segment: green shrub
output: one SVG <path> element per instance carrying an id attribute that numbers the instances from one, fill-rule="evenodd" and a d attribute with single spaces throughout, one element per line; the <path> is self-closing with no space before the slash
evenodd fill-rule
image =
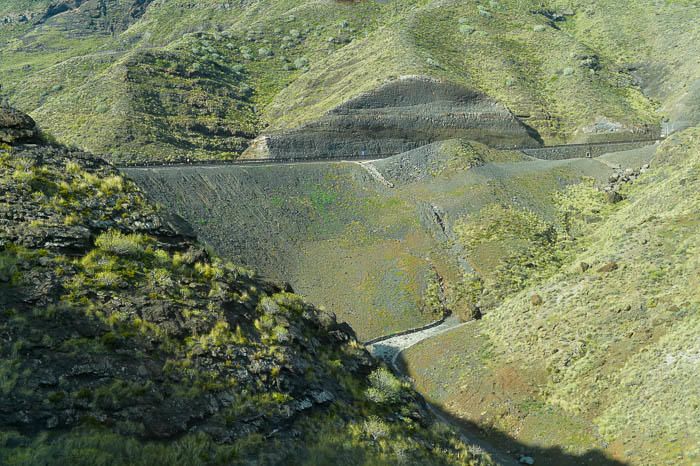
<path id="1" fill-rule="evenodd" d="M 167 269 L 161 268 L 156 268 L 158 269 L 151 270 L 149 274 L 149 284 L 152 289 L 166 289 L 171 287 L 175 284 L 172 279 L 172 274 Z"/>
<path id="2" fill-rule="evenodd" d="M 546 222 L 533 212 L 495 204 L 483 208 L 479 213 L 461 220 L 455 227 L 455 231 L 467 254 L 474 262 L 474 266 L 484 279 L 487 291 L 496 301 L 500 301 L 510 293 L 520 291 L 529 281 L 540 279 L 547 276 L 556 270 L 561 261 L 557 232 L 553 225 Z"/>
<path id="3" fill-rule="evenodd" d="M 49 402 L 54 403 L 60 403 L 65 397 L 65 392 L 61 391 L 57 391 L 49 394 L 47 398 Z"/>
<path id="4" fill-rule="evenodd" d="M 244 59 L 249 60 L 253 58 L 251 49 L 247 47 L 244 46 L 239 49 L 239 51 Z"/>
<path id="5" fill-rule="evenodd" d="M 435 273 L 431 273 L 427 279 L 427 286 L 421 298 L 421 307 L 423 312 L 438 318 L 445 314 L 445 310 L 444 295 L 440 281 L 440 277 Z"/>
<path id="6" fill-rule="evenodd" d="M 65 164 L 65 169 L 66 173 L 74 175 L 81 173 L 82 169 L 80 165 L 77 163 L 73 161 L 67 161 Z"/>
<path id="7" fill-rule="evenodd" d="M 13 279 L 18 270 L 17 267 L 17 261 L 15 257 L 11 255 L 4 253 L 0 253 L 0 282 L 8 282 Z"/>
<path id="8" fill-rule="evenodd" d="M 388 437 L 390 432 L 387 423 L 382 420 L 377 416 L 373 415 L 363 422 L 363 433 L 373 440 L 376 441 Z"/>
<path id="9" fill-rule="evenodd" d="M 108 271 L 100 271 L 95 276 L 95 280 L 98 286 L 105 288 L 115 288 L 120 282 L 120 278 L 118 274 L 114 272 Z"/>
<path id="10" fill-rule="evenodd" d="M 475 28 L 471 26 L 466 24 L 462 24 L 461 26 L 460 24 L 459 31 L 463 34 L 467 35 L 471 34 L 475 32 Z"/>
<path id="11" fill-rule="evenodd" d="M 136 234 L 125 235 L 119 231 L 111 230 L 102 234 L 95 240 L 95 245 L 102 250 L 120 256 L 133 257 L 141 255 L 144 251 L 145 236 Z"/>
<path id="12" fill-rule="evenodd" d="M 496 204 L 492 204 L 483 208 L 478 214 L 467 217 L 458 223 L 455 228 L 459 238 L 464 246 L 471 252 L 483 243 L 495 241 L 512 241 L 544 237 L 549 235 L 551 226 L 542 220 L 534 212 L 517 209 L 513 207 Z"/>
<path id="13" fill-rule="evenodd" d="M 308 69 L 309 65 L 309 61 L 308 59 L 304 57 L 299 57 L 301 58 L 297 58 L 294 62 L 294 67 L 299 70 L 303 70 Z"/>
<path id="14" fill-rule="evenodd" d="M 124 179 L 120 176 L 110 176 L 102 179 L 99 185 L 99 191 L 108 196 L 114 194 L 122 192 L 124 188 Z"/>
<path id="15" fill-rule="evenodd" d="M 241 84 L 240 88 L 239 86 L 239 91 L 241 95 L 241 97 L 246 98 L 250 97 L 253 93 L 253 88 L 246 84 Z"/>
<path id="16" fill-rule="evenodd" d="M 52 134 L 47 132 L 47 131 L 43 129 L 39 131 L 39 139 L 43 142 L 50 145 L 56 145 L 59 143 L 57 138 Z"/>
<path id="17" fill-rule="evenodd" d="M 201 275 L 208 280 L 219 280 L 223 278 L 225 274 L 225 272 L 219 263 L 210 264 L 197 262 L 195 265 L 195 270 Z"/>
<path id="18" fill-rule="evenodd" d="M 369 381 L 371 386 L 366 390 L 366 398 L 373 402 L 380 404 L 393 404 L 401 401 L 401 395 L 405 385 L 388 370 L 384 368 L 380 368 L 369 375 Z"/>
<path id="19" fill-rule="evenodd" d="M 26 170 L 22 170 L 18 169 L 13 172 L 12 177 L 15 181 L 21 184 L 29 185 L 31 183 L 35 180 L 35 176 L 34 172 L 30 169 Z"/>
<path id="20" fill-rule="evenodd" d="M 484 9 L 483 10 L 481 6 L 478 11 L 479 15 L 487 19 L 492 17 L 492 14 L 488 11 Z"/>
<path id="21" fill-rule="evenodd" d="M 455 314 L 463 321 L 469 321 L 480 317 L 480 306 L 479 302 L 484 289 L 483 280 L 477 274 L 472 273 L 465 274 L 461 282 L 455 286 L 452 292 L 450 307 Z"/>

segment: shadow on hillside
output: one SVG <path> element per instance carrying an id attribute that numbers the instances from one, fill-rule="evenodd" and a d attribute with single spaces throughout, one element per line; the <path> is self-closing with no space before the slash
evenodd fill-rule
<path id="1" fill-rule="evenodd" d="M 459 418 L 439 407 L 423 400 L 428 410 L 432 412 L 435 417 L 457 429 L 466 437 L 469 443 L 476 444 L 491 454 L 498 464 L 515 465 L 528 463 L 519 463 L 519 458 L 526 457 L 534 458 L 534 465 L 541 466 L 626 466 L 629 464 L 611 458 L 602 451 L 598 450 L 590 450 L 580 455 L 568 453 L 557 447 L 544 448 L 525 444 L 513 438 L 504 432 L 495 430 L 484 431 L 478 424 Z M 401 353 L 396 361 L 396 366 L 402 370 L 400 375 L 404 376 L 405 361 Z"/>
<path id="2" fill-rule="evenodd" d="M 518 120 L 522 123 L 526 130 L 527 134 L 535 140 L 537 141 L 540 146 L 544 146 L 546 144 L 545 143 L 542 137 L 536 129 L 531 126 L 530 126 L 520 119 Z"/>

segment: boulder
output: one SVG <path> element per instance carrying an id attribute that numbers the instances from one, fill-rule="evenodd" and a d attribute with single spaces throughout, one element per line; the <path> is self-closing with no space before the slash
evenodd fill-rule
<path id="1" fill-rule="evenodd" d="M 600 273 L 608 273 L 616 270 L 620 267 L 619 266 L 616 261 L 610 261 L 598 269 L 599 274 Z"/>
<path id="2" fill-rule="evenodd" d="M 31 117 L 3 103 L 0 107 L 0 143 L 11 144 L 33 139 L 37 136 L 36 124 Z"/>
<path id="3" fill-rule="evenodd" d="M 606 198 L 608 202 L 613 204 L 621 202 L 624 198 L 623 197 L 618 191 L 613 190 L 606 192 Z"/>

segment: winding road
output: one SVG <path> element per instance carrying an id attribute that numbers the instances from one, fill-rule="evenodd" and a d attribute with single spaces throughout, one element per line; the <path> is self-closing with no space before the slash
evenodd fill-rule
<path id="1" fill-rule="evenodd" d="M 475 322 L 475 321 L 462 322 L 457 316 L 451 315 L 446 318 L 420 328 L 382 337 L 369 341 L 365 345 L 369 352 L 375 357 L 387 363 L 396 374 L 407 376 L 396 363 L 401 352 L 423 341 Z M 459 434 L 463 442 L 477 446 L 489 454 L 498 465 L 516 466 L 520 464 L 516 459 L 497 449 L 487 442 L 468 434 L 463 427 L 443 414 L 437 408 L 426 401 L 426 406 L 433 416 L 442 422 L 452 426 Z"/>
<path id="2" fill-rule="evenodd" d="M 396 334 L 392 336 L 383 337 L 373 340 L 366 345 L 369 352 L 375 357 L 389 364 L 394 370 L 398 372 L 398 367 L 396 367 L 396 360 L 402 351 L 423 341 L 472 322 L 461 322 L 458 317 L 451 315 L 445 319 L 413 331 Z"/>
<path id="3" fill-rule="evenodd" d="M 345 162 L 355 162 L 359 163 L 370 162 L 391 157 L 400 154 L 374 154 L 356 155 L 348 154 L 348 155 L 328 157 L 288 158 L 245 159 L 223 160 L 218 159 L 210 160 L 193 160 L 189 161 L 181 160 L 169 162 L 155 162 L 124 164 L 117 164 L 115 168 L 122 169 L 182 168 L 187 167 L 213 167 L 233 165 L 248 166 L 293 165 L 312 163 Z M 638 143 L 657 143 L 663 139 L 657 138 L 652 139 L 642 139 L 607 142 L 597 142 L 553 145 L 537 147 L 503 148 L 501 150 L 522 152 L 537 158 L 537 153 L 543 151 L 550 151 L 565 148 L 591 148 L 601 146 L 620 146 Z M 564 157 L 568 159 L 577 157 Z"/>

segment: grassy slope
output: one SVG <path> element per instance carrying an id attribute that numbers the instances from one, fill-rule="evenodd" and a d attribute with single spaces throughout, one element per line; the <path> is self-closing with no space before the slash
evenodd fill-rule
<path id="1" fill-rule="evenodd" d="M 407 74 L 427 74 L 476 87 L 508 105 L 516 113 L 530 116 L 528 122 L 542 133 L 549 142 L 596 138 L 582 130 L 604 117 L 634 131 L 657 122 L 656 103 L 642 96 L 625 67 L 638 62 L 668 63 L 681 76 L 689 77 L 696 68 L 688 64 L 692 46 L 675 61 L 666 60 L 673 40 L 653 42 L 664 35 L 692 44 L 694 26 L 680 20 L 694 13 L 693 6 L 674 2 L 653 9 L 647 1 L 615 3 L 599 0 L 590 3 L 613 13 L 611 22 L 592 14 L 593 6 L 575 6 L 576 14 L 557 24 L 561 31 L 549 26 L 544 16 L 530 12 L 541 8 L 540 2 L 508 1 L 472 4 L 450 1 L 370 2 L 348 3 L 294 0 L 278 2 L 262 0 L 226 9 L 217 2 L 199 2 L 195 8 L 182 1 L 158 2 L 127 30 L 113 37 L 97 29 L 78 39 L 68 12 L 40 26 L 14 25 L 0 37 L 7 39 L 0 49 L 0 75 L 13 101 L 36 116 L 39 121 L 63 140 L 126 159 L 235 157 L 249 136 L 270 129 L 289 128 L 316 119 L 340 103 L 393 78 Z M 173 72 L 169 66 L 153 66 L 144 50 L 169 54 L 169 62 L 202 68 L 203 80 Z M 178 89 L 211 95 L 219 87 L 227 90 L 210 105 L 205 101 L 197 111 L 185 98 L 169 99 Z M 594 73 L 581 65 L 582 56 L 600 56 L 600 70 Z M 233 83 L 221 77 L 235 67 L 243 72 Z M 126 69 L 142 76 L 141 81 L 122 80 Z M 656 32 L 636 41 L 637 28 Z M 622 10 L 632 8 L 636 11 L 634 24 Z M 246 132 L 233 138 L 215 130 L 222 127 L 231 133 Z M 182 36 L 194 32 L 205 32 L 205 36 Z M 207 131 L 192 131 L 192 127 L 206 126 Z M 569 6 L 553 2 L 551 8 Z M 211 148 L 207 141 L 219 139 Z"/>
<path id="2" fill-rule="evenodd" d="M 321 57 L 332 53 L 353 39 L 376 27 L 384 14 L 393 14 L 395 7 L 383 7 L 372 2 L 352 6 L 321 2 L 295 1 L 277 2 L 263 1 L 226 10 L 218 2 L 202 3 L 193 8 L 186 2 L 175 1 L 155 5 L 132 27 L 117 37 L 108 37 L 98 31 L 89 35 L 90 39 L 76 40 L 53 20 L 37 28 L 17 27 L 13 36 L 21 39 L 7 42 L 2 52 L 5 87 L 17 105 L 32 112 L 37 120 L 66 142 L 77 143 L 101 153 L 110 152 L 116 160 L 135 160 L 184 158 L 225 158 L 235 156 L 242 151 L 240 137 L 250 139 L 263 127 L 252 107 L 262 108 L 284 87 Z M 229 144 L 211 145 L 221 127 L 228 133 L 245 133 Z M 152 66 L 151 54 L 162 54 L 172 65 Z M 199 102 L 189 101 L 186 96 L 190 93 L 202 95 Z M 205 126 L 207 130 L 192 135 L 191 127 Z M 141 75 L 141 79 L 125 79 L 128 74 Z M 209 102 L 207 95 L 218 95 L 218 101 Z M 230 75 L 239 75 L 233 83 L 225 77 Z M 76 79 L 66 79 L 67 74 L 83 77 Z M 172 93 L 186 95 L 173 99 Z M 173 72 L 177 64 L 182 70 Z"/>
<path id="3" fill-rule="evenodd" d="M 184 170 L 180 173 L 165 171 L 161 174 L 136 173 L 132 175 L 156 200 L 186 218 L 206 241 L 222 254 L 255 266 L 258 271 L 272 278 L 291 282 L 296 290 L 352 323 L 362 340 L 434 320 L 433 312 L 420 312 L 416 305 L 424 288 L 428 266 L 424 258 L 435 244 L 429 234 L 421 229 L 415 206 L 399 196 L 393 196 L 370 178 L 365 170 L 354 164 L 310 164 L 297 166 L 253 167 L 230 167 L 219 170 Z M 402 238 L 413 238 L 409 243 L 401 243 Z M 194 189 L 198 196 L 189 195 Z"/>
<path id="4" fill-rule="evenodd" d="M 655 122 L 654 107 L 631 83 L 631 78 L 619 68 L 620 63 L 602 58 L 600 71 L 594 73 L 580 65 L 582 55 L 608 55 L 583 43 L 578 36 L 569 32 L 564 22 L 562 32 L 548 26 L 544 17 L 529 12 L 541 8 L 540 2 L 504 2 L 465 5 L 461 2 L 424 2 L 364 40 L 326 58 L 322 66 L 313 68 L 309 74 L 294 82 L 267 110 L 267 117 L 275 127 L 287 127 L 316 118 L 342 101 L 369 89 L 381 81 L 405 74 L 424 73 L 458 82 L 483 91 L 508 105 L 517 114 L 530 115 L 529 123 L 542 133 L 549 142 L 591 137 L 583 134 L 573 134 L 604 116 L 629 128 L 638 128 Z M 311 91 L 320 83 L 319 90 Z M 611 44 L 600 42 L 599 46 Z"/>
<path id="5" fill-rule="evenodd" d="M 416 5 L 419 10 L 392 13 L 384 27 L 339 52 L 331 53 L 323 48 L 325 33 L 304 41 L 303 47 L 291 53 L 292 58 L 309 53 L 312 70 L 307 73 L 297 70 L 281 72 L 277 53 L 272 60 L 245 60 L 245 66 L 255 69 L 256 99 L 264 107 L 287 82 L 296 81 L 267 110 L 270 119 L 287 111 L 295 117 L 283 121 L 285 125 L 292 125 L 320 114 L 338 103 L 332 94 L 349 97 L 394 74 L 426 72 L 464 80 L 459 74 L 468 71 L 471 81 L 501 98 L 517 111 L 536 113 L 538 109 L 557 109 L 553 114 L 566 114 L 568 103 L 576 104 L 579 110 L 566 125 L 570 130 L 589 109 L 580 107 L 592 99 L 596 104 L 590 111 L 615 102 L 610 111 L 611 116 L 630 111 L 648 119 L 650 106 L 634 91 L 624 90 L 629 83 L 629 74 L 615 74 L 615 67 L 626 63 L 652 60 L 666 67 L 667 77 L 655 91 L 664 108 L 671 114 L 677 101 L 685 98 L 682 84 L 697 74 L 697 61 L 692 59 L 697 42 L 697 24 L 686 19 L 697 17 L 697 7 L 690 2 L 669 2 L 653 7 L 650 2 L 613 2 L 591 1 L 574 5 L 577 14 L 561 25 L 563 32 L 535 31 L 535 26 L 543 22 L 542 17 L 525 15 L 508 3 L 482 6 L 492 17 L 479 12 L 478 6 L 458 7 L 443 1 L 440 7 L 451 14 L 443 16 L 434 6 Z M 93 52 L 112 39 L 96 36 L 90 41 L 67 38 L 63 33 L 44 27 L 27 35 L 28 44 L 47 47 L 38 51 L 16 42 L 7 45 L 3 59 L 9 89 L 25 87 L 25 65 L 31 65 L 37 84 L 33 90 L 17 95 L 31 106 L 47 102 L 42 114 L 60 128 L 61 121 L 79 121 L 79 127 L 67 126 L 64 137 L 77 141 L 79 135 L 94 136 L 93 144 L 115 128 L 105 124 L 115 124 L 117 134 L 122 134 L 135 119 L 132 103 L 143 98 L 123 86 L 108 59 L 87 58 L 74 60 L 78 69 L 90 74 L 105 69 L 105 76 L 97 75 L 97 91 L 85 98 L 77 98 L 70 91 L 83 84 L 79 79 L 65 84 L 65 90 L 52 91 L 58 95 L 45 97 L 57 85 L 62 85 L 72 73 L 73 62 L 58 67 L 68 67 L 48 80 L 44 69 L 69 57 Z M 205 9 L 178 14 L 179 3 L 168 2 L 168 9 L 155 10 L 127 33 L 119 44 L 110 43 L 108 49 L 131 48 L 128 39 L 162 47 L 183 32 L 200 24 L 235 23 L 236 15 L 222 15 Z M 601 78 L 589 80 L 566 54 L 532 55 L 543 40 L 556 51 L 571 47 L 587 48 L 600 55 L 604 66 Z M 303 3 L 274 2 L 276 6 L 257 3 L 243 21 L 260 20 L 262 29 L 274 29 L 266 24 L 287 24 L 289 9 Z M 84 111 L 104 98 L 123 113 L 120 121 L 114 113 L 101 117 Z M 343 61 L 363 43 L 367 60 L 352 64 L 349 72 Z M 329 96 L 317 102 L 317 93 L 308 91 L 318 82 L 323 82 Z M 302 12 L 291 21 L 301 31 L 310 13 Z M 476 30 L 468 35 L 460 31 L 459 17 Z M 473 58 L 468 64 L 460 63 L 466 47 Z M 564 65 L 575 65 L 573 75 L 563 76 Z M 515 51 L 508 60 L 499 60 L 504 49 Z M 385 7 L 367 4 L 368 14 Z M 493 52 L 494 44 L 506 44 L 497 54 Z M 574 87 L 585 99 L 569 95 Z M 568 79 L 574 86 L 558 87 Z M 140 131 L 141 137 L 150 134 L 147 127 Z M 346 13 L 353 7 L 343 6 L 342 11 Z M 502 28 L 511 32 L 506 36 L 501 34 Z M 503 82 L 501 75 L 514 77 Z M 572 6 L 564 2 L 556 2 L 563 7 Z M 74 109 L 63 114 L 65 106 Z M 283 27 L 278 40 L 287 32 Z M 556 130 L 562 123 L 551 125 Z"/>
<path id="6" fill-rule="evenodd" d="M 579 38 L 581 42 L 597 50 L 608 59 L 619 64 L 629 64 L 641 68 L 637 74 L 643 78 L 645 91 L 652 97 L 660 102 L 662 112 L 673 120 L 689 120 L 690 126 L 699 122 L 697 85 L 700 63 L 697 58 L 700 52 L 700 25 L 692 19 L 700 16 L 700 7 L 697 2 L 682 0 L 670 0 L 660 4 L 642 1 L 624 2 L 590 0 L 575 3 L 580 13 L 564 28 Z M 554 3 L 564 6 L 574 6 L 563 0 Z"/>
<path id="7" fill-rule="evenodd" d="M 512 203 L 514 198 L 524 208 L 536 209 L 548 218 L 553 214 L 548 204 L 552 195 L 570 183 L 579 182 L 583 176 L 607 177 L 608 169 L 594 162 L 523 162 L 496 164 L 470 169 L 458 165 L 459 156 L 448 154 L 445 165 L 453 164 L 458 167 L 444 170 L 428 181 L 400 184 L 392 191 L 365 177 L 357 183 L 358 169 L 352 178 L 347 176 L 329 180 L 292 196 L 280 197 L 290 208 L 288 212 L 298 213 L 300 209 L 292 207 L 295 203 L 307 204 L 320 192 L 328 192 L 331 197 L 325 205 L 318 205 L 292 262 L 298 265 L 290 271 L 289 278 L 298 290 L 315 302 L 336 311 L 341 318 L 350 322 L 362 338 L 369 338 L 420 325 L 432 319 L 437 309 L 420 312 L 421 303 L 426 302 L 428 286 L 436 271 L 443 278 L 451 308 L 455 299 L 449 291 L 462 280 L 462 269 L 458 266 L 451 230 L 456 219 L 492 203 Z M 430 205 L 436 206 L 442 214 L 450 238 L 442 234 L 430 210 Z M 368 183 L 375 192 L 368 198 Z M 278 218 L 288 218 L 281 211 Z"/>
<path id="8" fill-rule="evenodd" d="M 453 6 L 428 9 L 417 16 L 409 26 L 421 51 L 437 62 L 437 66 L 450 78 L 481 89 L 507 105 L 518 115 L 531 115 L 526 121 L 544 135 L 548 142 L 595 138 L 581 134 L 581 130 L 603 115 L 630 128 L 654 122 L 653 108 L 637 90 L 630 86 L 613 62 L 603 60 L 600 70 L 593 72 L 588 68 L 581 66 L 582 57 L 599 54 L 597 49 L 587 47 L 576 37 L 551 27 L 543 16 L 526 13 L 541 8 L 540 2 L 505 2 L 484 5 L 465 5 L 455 1 Z M 467 34 L 463 32 L 465 26 L 475 31 Z"/>
<path id="9" fill-rule="evenodd" d="M 692 185 L 697 181 L 698 145 L 696 128 L 664 143 L 658 155 L 655 171 L 629 190 L 629 201 L 611 210 L 591 192 L 579 191 L 567 205 L 590 203 L 580 228 L 578 246 L 547 258 L 541 268 L 525 273 L 524 291 L 514 295 L 476 327 L 466 328 L 411 349 L 407 354 L 409 366 L 420 387 L 455 415 L 514 435 L 534 448 L 560 446 L 573 453 L 596 447 L 633 464 L 693 464 L 698 461 L 698 432 L 693 419 L 698 401 L 692 387 L 697 386 L 697 339 L 690 335 L 697 331 L 698 289 L 693 273 L 698 242 L 696 223 L 698 200 Z M 641 77 L 646 91 L 657 99 L 662 110 L 685 126 L 697 124 L 697 22 L 686 21 L 700 13 L 694 2 L 634 3 L 634 15 L 628 3 L 589 1 L 572 5 L 559 1 L 561 7 L 574 7 L 579 13 L 562 27 L 613 63 L 641 63 L 635 74 Z M 492 305 L 509 294 L 494 286 L 508 284 L 519 268 L 512 266 L 523 254 L 507 257 L 492 254 L 500 250 L 485 242 L 473 260 L 481 264 L 487 289 L 481 300 Z M 504 245 L 541 253 L 528 228 L 506 239 Z M 608 274 L 596 271 L 609 260 L 619 261 L 621 268 Z M 451 355 L 435 367 L 435 352 Z M 581 273 L 579 260 L 593 265 L 592 271 Z M 533 293 L 544 299 L 541 307 L 530 304 Z M 547 429 L 552 425 L 568 425 L 568 429 Z"/>
<path id="10" fill-rule="evenodd" d="M 456 415 L 506 432 L 535 447 L 562 446 L 574 453 L 597 447 L 620 459 L 635 464 L 695 464 L 698 460 L 697 398 L 698 374 L 697 368 L 700 297 L 696 270 L 700 237 L 698 233 L 698 169 L 700 161 L 700 133 L 695 128 L 664 142 L 656 156 L 653 170 L 627 189 L 628 200 L 611 209 L 593 197 L 585 201 L 578 192 L 578 209 L 594 209 L 599 221 L 582 225 L 577 243 L 567 247 L 561 269 L 552 276 L 538 279 L 491 312 L 476 326 L 468 327 L 410 349 L 406 355 L 409 368 L 420 388 Z M 614 260 L 620 267 L 610 272 L 599 271 L 602 266 Z M 531 296 L 536 294 L 544 300 L 541 306 L 532 305 Z M 566 429 L 543 428 L 553 424 L 570 426 Z M 593 266 L 584 273 L 580 267 L 581 261 Z M 436 353 L 449 355 L 435 365 Z"/>

